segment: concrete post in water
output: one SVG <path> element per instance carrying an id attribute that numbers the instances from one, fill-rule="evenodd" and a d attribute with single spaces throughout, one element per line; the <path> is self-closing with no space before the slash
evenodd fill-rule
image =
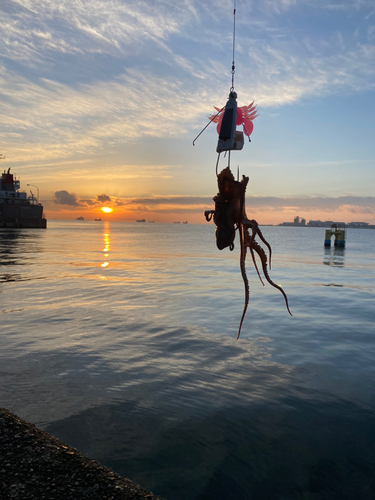
<path id="1" fill-rule="evenodd" d="M 331 238 L 333 234 L 335 238 L 334 242 L 334 246 L 337 248 L 343 248 L 345 247 L 346 237 L 346 227 L 342 227 L 338 228 L 336 224 L 332 224 L 331 229 L 327 229 L 325 232 L 325 237 L 324 246 L 327 247 L 331 247 Z"/>

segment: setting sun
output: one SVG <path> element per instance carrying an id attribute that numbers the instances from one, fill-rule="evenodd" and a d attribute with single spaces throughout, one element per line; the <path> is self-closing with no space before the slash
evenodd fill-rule
<path id="1" fill-rule="evenodd" d="M 105 213 L 109 213 L 113 212 L 113 209 L 109 207 L 102 207 L 101 210 Z"/>

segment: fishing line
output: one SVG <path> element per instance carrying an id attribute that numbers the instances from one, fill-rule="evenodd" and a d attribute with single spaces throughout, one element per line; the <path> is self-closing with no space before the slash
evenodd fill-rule
<path id="1" fill-rule="evenodd" d="M 231 70 L 232 78 L 232 85 L 230 90 L 231 92 L 234 91 L 234 84 L 235 64 L 235 23 L 236 17 L 235 19 L 236 13 L 236 0 L 234 0 L 233 20 L 233 37 L 232 64 L 232 72 Z"/>

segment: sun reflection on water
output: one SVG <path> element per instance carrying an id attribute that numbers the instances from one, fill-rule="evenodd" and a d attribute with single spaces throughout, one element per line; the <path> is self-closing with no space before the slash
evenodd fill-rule
<path id="1" fill-rule="evenodd" d="M 109 257 L 110 245 L 110 239 L 109 222 L 105 222 L 104 224 L 103 231 L 104 248 L 103 249 L 104 254 L 104 258 L 108 258 Z M 99 265 L 103 268 L 105 268 L 109 266 L 109 261 L 105 261 Z M 103 278 L 102 275 L 101 278 Z"/>

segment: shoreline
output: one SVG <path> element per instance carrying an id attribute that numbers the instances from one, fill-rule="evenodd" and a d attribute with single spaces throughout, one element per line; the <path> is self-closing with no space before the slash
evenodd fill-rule
<path id="1" fill-rule="evenodd" d="M 112 500 L 164 500 L 144 489 L 129 479 L 116 473 L 112 470 L 101 465 L 96 461 L 83 456 L 79 451 L 38 428 L 34 425 L 20 418 L 4 408 L 0 408 L 0 490 L 2 499 L 26 499 L 71 500 L 75 499 Z"/>

